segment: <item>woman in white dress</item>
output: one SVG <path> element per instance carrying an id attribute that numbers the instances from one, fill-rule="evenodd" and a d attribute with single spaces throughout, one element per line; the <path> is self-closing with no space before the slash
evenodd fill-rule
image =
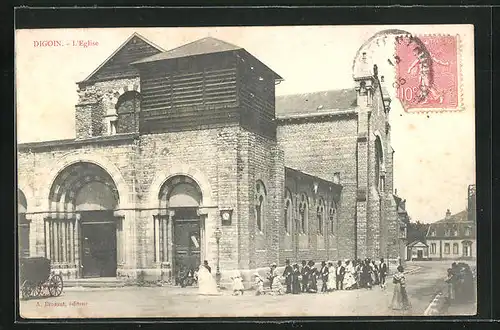
<path id="1" fill-rule="evenodd" d="M 343 282 L 343 286 L 345 290 L 348 290 L 353 288 L 356 283 L 355 276 L 355 269 L 352 263 L 348 260 L 346 260 L 345 265 L 345 274 Z"/>
<path id="2" fill-rule="evenodd" d="M 199 294 L 202 295 L 218 295 L 219 293 L 216 282 L 214 278 L 209 271 L 204 265 L 200 265 L 199 267 L 198 274 L 198 284 Z"/>
<path id="3" fill-rule="evenodd" d="M 334 266 L 332 261 L 329 261 L 328 264 L 328 276 L 327 287 L 327 291 L 331 291 L 335 290 L 336 286 L 336 269 Z"/>

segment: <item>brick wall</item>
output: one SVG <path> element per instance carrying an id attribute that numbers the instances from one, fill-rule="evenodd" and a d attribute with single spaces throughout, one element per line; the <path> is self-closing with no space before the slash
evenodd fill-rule
<path id="1" fill-rule="evenodd" d="M 354 114 L 349 117 L 334 117 L 331 121 L 313 122 L 299 122 L 281 123 L 278 129 L 278 141 L 285 154 L 285 165 L 287 166 L 330 181 L 334 180 L 334 173 L 340 172 L 340 182 L 343 187 L 342 194 L 337 213 L 338 219 L 338 232 L 335 236 L 337 240 L 338 258 L 354 258 L 355 230 L 356 195 L 357 183 L 357 160 L 356 156 L 357 144 L 357 120 Z"/>
<path id="2" fill-rule="evenodd" d="M 285 188 L 290 192 L 292 201 L 291 210 L 289 232 L 286 232 L 283 218 L 279 220 L 280 228 L 280 244 L 281 248 L 280 263 L 282 265 L 287 258 L 294 262 L 300 262 L 302 260 L 311 260 L 318 261 L 338 258 L 338 252 L 337 239 L 339 226 L 337 212 L 333 214 L 333 231 L 330 220 L 329 211 L 331 204 L 335 205 L 334 200 L 334 190 L 331 184 L 317 178 L 290 169 L 286 169 Z M 299 210 L 303 195 L 307 197 L 307 219 L 306 232 L 302 234 L 301 227 L 301 218 Z M 324 208 L 323 213 L 323 232 L 319 233 L 318 208 L 321 204 Z M 315 182 L 319 186 L 315 192 L 314 190 Z"/>
<path id="3" fill-rule="evenodd" d="M 247 155 L 248 165 L 248 183 L 246 186 L 243 182 L 239 190 L 242 191 L 242 196 L 249 196 L 248 208 L 242 208 L 242 212 L 249 211 L 239 220 L 243 223 L 247 222 L 249 239 L 249 263 L 247 267 L 252 269 L 258 267 L 269 265 L 269 263 L 278 261 L 279 237 L 279 221 L 282 217 L 283 212 L 282 207 L 284 184 L 284 176 L 283 153 L 277 146 L 276 141 L 242 129 L 241 138 L 243 143 L 241 144 L 242 152 Z M 266 190 L 266 200 L 264 206 L 264 222 L 262 233 L 257 229 L 256 218 L 256 211 L 257 198 L 255 190 L 257 181 L 261 181 L 264 185 Z M 243 235 L 241 239 L 246 239 Z"/>

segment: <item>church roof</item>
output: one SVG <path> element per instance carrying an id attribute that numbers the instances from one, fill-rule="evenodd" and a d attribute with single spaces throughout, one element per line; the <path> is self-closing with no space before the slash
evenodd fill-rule
<path id="1" fill-rule="evenodd" d="M 351 109 L 355 107 L 357 102 L 356 91 L 353 89 L 347 89 L 323 91 L 310 93 L 296 94 L 276 96 L 275 106 L 276 108 L 276 115 L 281 116 L 301 114 L 320 114 L 323 112 L 339 111 Z"/>
<path id="2" fill-rule="evenodd" d="M 137 60 L 142 57 L 164 52 L 164 49 L 153 43 L 138 33 L 134 33 L 126 40 L 91 73 L 82 81 L 79 83 L 102 79 L 108 79 L 117 78 L 115 74 L 118 73 L 123 74 L 128 73 L 130 74 L 135 73 L 135 69 L 129 66 L 132 62 Z"/>
<path id="3" fill-rule="evenodd" d="M 240 47 L 221 40 L 211 37 L 206 37 L 181 46 L 146 58 L 135 61 L 133 64 L 146 63 L 177 58 L 204 54 L 217 53 L 243 49 Z"/>

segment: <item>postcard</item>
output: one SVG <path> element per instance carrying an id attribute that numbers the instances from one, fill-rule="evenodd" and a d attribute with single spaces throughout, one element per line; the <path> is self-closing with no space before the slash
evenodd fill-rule
<path id="1" fill-rule="evenodd" d="M 470 25 L 373 26 L 295 26 L 150 28 L 19 29 L 15 35 L 15 65 L 17 140 L 19 296 L 20 316 L 25 319 L 143 318 L 216 317 L 394 316 L 476 315 L 476 214 L 475 165 L 474 26 Z"/>

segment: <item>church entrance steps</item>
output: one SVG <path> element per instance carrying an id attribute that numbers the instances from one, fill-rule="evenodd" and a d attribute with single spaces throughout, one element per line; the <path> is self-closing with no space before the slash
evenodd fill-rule
<path id="1" fill-rule="evenodd" d="M 79 288 L 77 287 L 90 288 L 100 288 L 119 287 L 123 287 L 127 285 L 125 281 L 114 277 L 102 277 L 100 278 L 90 278 L 74 279 L 64 280 L 64 286 L 66 287 Z"/>

